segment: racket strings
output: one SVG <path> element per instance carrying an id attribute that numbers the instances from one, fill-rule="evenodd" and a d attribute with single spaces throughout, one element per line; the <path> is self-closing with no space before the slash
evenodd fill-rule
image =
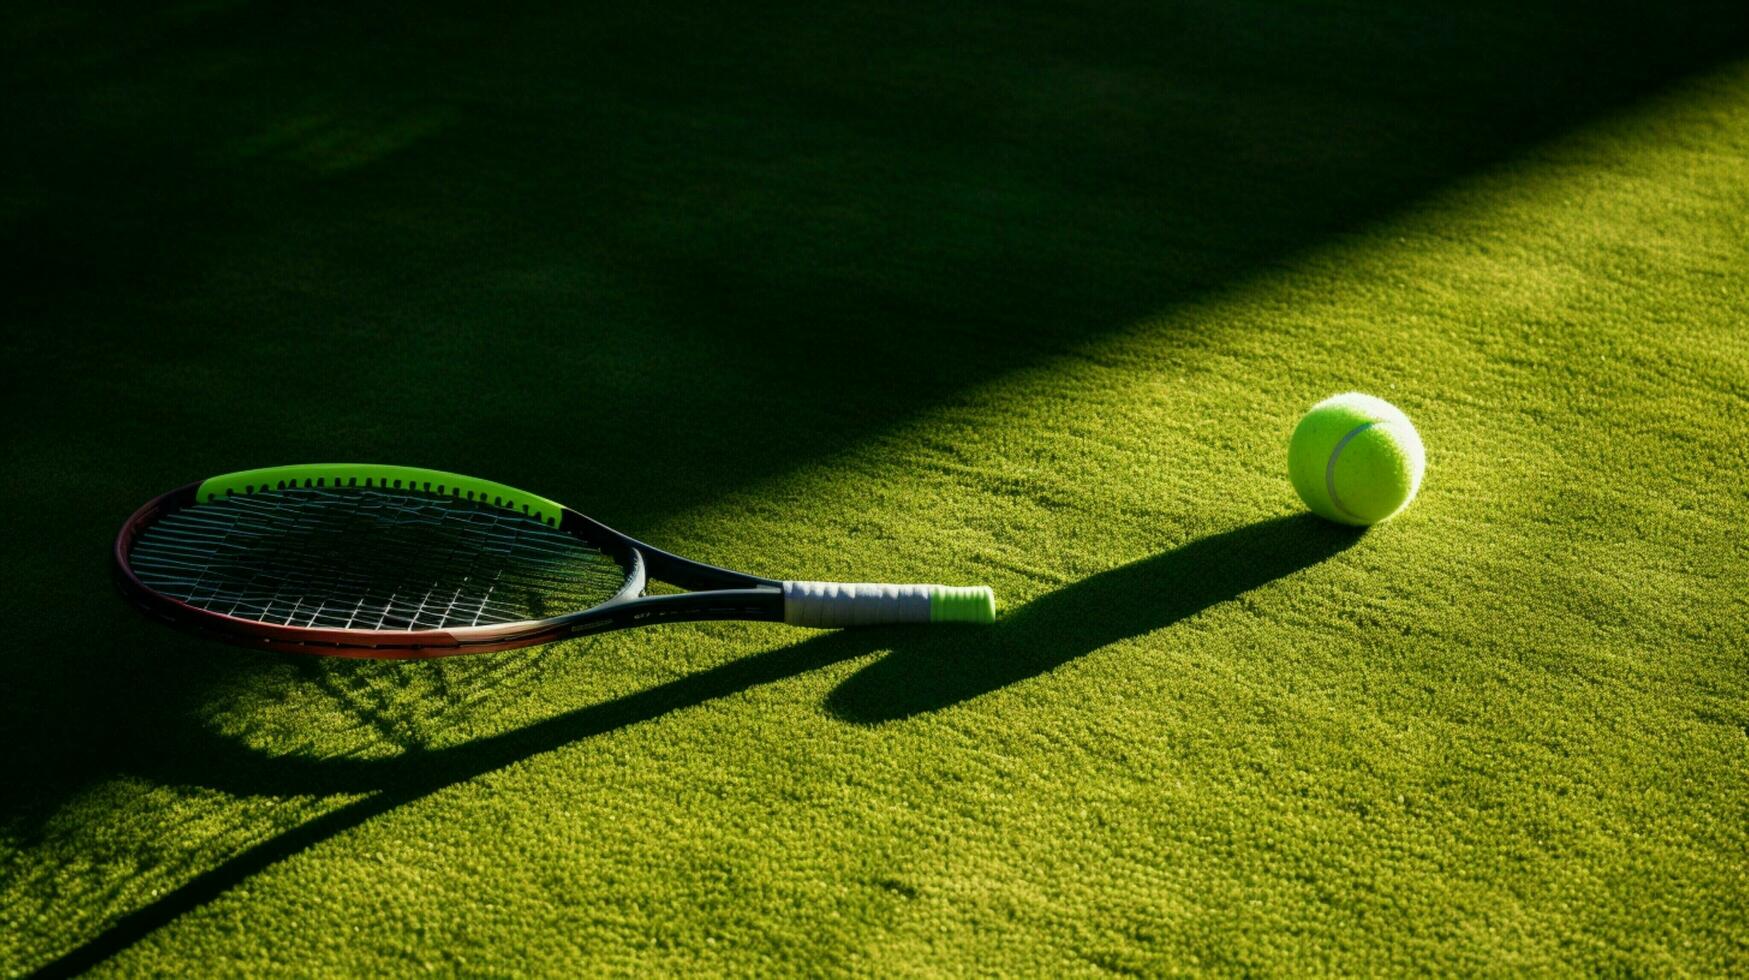
<path id="1" fill-rule="evenodd" d="M 411 562 L 459 570 L 475 549 L 501 562 L 516 555 L 491 523 L 465 537 L 415 539 L 405 531 L 415 524 L 432 524 L 430 516 L 390 501 L 368 501 L 359 511 L 378 510 L 365 521 L 335 521 L 334 517 L 356 518 L 365 514 L 306 510 L 296 515 L 295 535 L 280 534 L 287 520 L 279 501 L 244 497 L 241 515 L 228 527 L 224 515 L 195 512 L 192 540 L 179 540 L 170 527 L 164 535 L 186 574 L 191 564 L 200 577 L 184 583 L 189 602 L 217 611 L 266 621 L 376 629 L 412 628 L 463 625 L 528 618 L 526 611 L 498 598 L 503 568 L 473 569 L 444 597 L 435 578 L 421 593 L 416 588 L 424 577 L 382 576 L 383 565 L 399 570 Z M 271 536 L 274 540 L 269 567 L 237 560 Z M 200 562 L 202 550 L 217 547 L 227 560 L 217 564 Z M 308 572 L 313 568 L 327 571 L 327 582 L 313 583 Z M 140 552 L 135 563 L 153 567 L 155 555 Z M 332 539 L 336 529 L 347 536 L 340 543 Z M 333 601 L 337 597 L 354 597 L 350 603 Z M 478 526 L 476 514 L 464 517 Z M 482 548 L 468 548 L 469 539 Z M 393 509 L 380 513 L 385 502 Z"/>
<path id="2" fill-rule="evenodd" d="M 626 573 L 610 555 L 531 517 L 451 497 L 374 489 L 295 488 L 230 497 L 175 512 L 144 529 L 130 550 L 129 563 L 142 583 L 158 592 L 208 611 L 257 621 L 302 627 L 380 630 L 443 629 L 534 620 L 594 606 L 618 593 Z"/>

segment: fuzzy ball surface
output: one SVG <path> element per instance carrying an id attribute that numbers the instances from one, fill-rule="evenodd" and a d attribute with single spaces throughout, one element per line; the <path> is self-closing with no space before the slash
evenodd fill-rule
<path id="1" fill-rule="evenodd" d="M 1357 392 L 1335 395 L 1314 405 L 1295 428 L 1289 447 L 1289 475 L 1299 496 L 1314 513 L 1338 523 L 1360 526 L 1376 524 L 1400 513 L 1417 494 L 1425 468 L 1424 446 L 1416 429 L 1404 412 L 1382 399 Z"/>

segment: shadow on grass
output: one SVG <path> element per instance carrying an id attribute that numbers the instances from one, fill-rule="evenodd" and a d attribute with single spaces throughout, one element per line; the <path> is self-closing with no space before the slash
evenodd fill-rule
<path id="1" fill-rule="evenodd" d="M 1182 547 L 1087 578 L 1017 608 L 981 637 L 958 630 L 919 630 L 894 646 L 894 650 L 837 687 L 827 701 L 835 716 L 861 723 L 878 723 L 938 710 L 1041 674 L 1116 641 L 1161 629 L 1337 554 L 1360 539 L 1358 530 L 1334 525 L 1308 514 L 1256 523 L 1194 541 Z M 817 643 L 857 643 L 852 634 L 832 634 Z"/>
<path id="2" fill-rule="evenodd" d="M 139 759 L 141 773 L 166 783 L 209 786 L 240 794 L 284 796 L 372 792 L 364 799 L 348 804 L 238 854 L 121 919 L 102 933 L 43 968 L 50 975 L 73 974 L 92 967 L 266 868 L 395 808 L 530 757 L 597 735 L 885 649 L 892 651 L 845 682 L 828 697 L 832 714 L 859 723 L 888 721 L 946 708 L 1050 670 L 1116 641 L 1162 628 L 1333 556 L 1357 541 L 1360 532 L 1299 515 L 1257 522 L 1085 579 L 1019 607 L 990 629 L 912 628 L 824 633 L 789 646 L 745 658 L 513 731 L 435 752 L 413 748 L 390 760 L 267 758 L 228 741 L 209 737 L 180 751 L 165 752 L 161 743 Z"/>
<path id="3" fill-rule="evenodd" d="M 850 637 L 813 640 L 450 753 L 425 753 L 353 673 L 320 674 L 401 757 L 391 766 L 230 758 L 201 731 L 215 704 L 243 689 L 271 698 L 287 670 L 162 634 L 111 596 L 103 557 L 116 524 L 147 495 L 213 471 L 314 458 L 383 459 L 472 472 L 555 495 L 632 534 L 963 401 L 968 391 L 1210 294 L 1749 50 L 1742 0 L 1284 3 L 1270 0 L 919 6 L 884 2 L 742 8 L 684 0 L 479 12 L 477 5 L 178 4 L 127 11 L 78 1 L 6 8 L 0 51 L 15 100 L 0 238 L 16 325 L 0 338 L 9 394 L 32 415 L 5 439 L 16 498 L 58 495 L 57 519 L 21 523 L 0 589 L 20 613 L 0 679 L 0 734 L 32 750 L 0 756 L 0 825 L 29 841 L 78 789 L 135 772 L 175 782 L 219 781 L 247 792 L 381 790 L 380 794 L 200 878 L 210 890 L 384 808 L 553 745 L 869 650 Z M 1083 594 L 1109 609 L 1100 623 L 1045 605 L 970 645 L 958 674 L 913 678 L 943 639 L 892 634 L 896 659 L 833 695 L 831 710 L 859 722 L 904 716 L 1060 663 L 1103 634 L 1194 612 L 1171 595 L 1122 600 L 1135 569 Z M 437 675 L 459 701 L 542 668 L 513 661 Z"/>

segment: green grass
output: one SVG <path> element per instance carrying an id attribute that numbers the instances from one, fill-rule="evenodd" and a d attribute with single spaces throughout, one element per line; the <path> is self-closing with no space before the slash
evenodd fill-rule
<path id="1" fill-rule="evenodd" d="M 204 4 L 143 16 L 9 12 L 1 61 L 15 114 L 0 205 L 9 292 L 5 495 L 31 509 L 9 527 L 0 612 L 12 626 L 0 683 L 0 973 L 100 964 L 108 972 L 1304 972 L 1743 972 L 1749 968 L 1749 64 L 1749 29 L 1734 6 L 1378 3 L 972 7 L 930 23 L 870 4 L 742 18 L 678 6 L 473 23 L 438 6 L 353 20 L 304 5 Z M 229 469 L 338 457 L 446 468 L 527 487 L 680 553 L 776 576 L 989 582 L 1003 604 L 996 628 L 816 634 L 745 623 L 683 626 L 445 663 L 395 665 L 295 659 L 212 645 L 145 622 L 108 589 L 107 546 L 129 509 L 158 491 Z M 1286 437 L 1313 400 L 1354 387 L 1392 399 L 1418 422 L 1430 456 L 1423 496 L 1395 522 L 1358 535 L 1303 516 L 1286 478 Z"/>

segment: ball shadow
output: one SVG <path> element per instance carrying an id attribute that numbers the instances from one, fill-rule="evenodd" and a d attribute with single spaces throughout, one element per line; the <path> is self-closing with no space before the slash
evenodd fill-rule
<path id="1" fill-rule="evenodd" d="M 1262 521 L 1193 541 L 1184 546 L 1087 578 L 1019 607 L 986 632 L 919 630 L 909 634 L 886 656 L 846 680 L 829 695 L 825 705 L 834 716 L 860 724 L 874 724 L 942 709 L 1044 673 L 1116 641 L 1157 630 L 1329 558 L 1357 542 L 1363 532 L 1303 514 Z"/>

